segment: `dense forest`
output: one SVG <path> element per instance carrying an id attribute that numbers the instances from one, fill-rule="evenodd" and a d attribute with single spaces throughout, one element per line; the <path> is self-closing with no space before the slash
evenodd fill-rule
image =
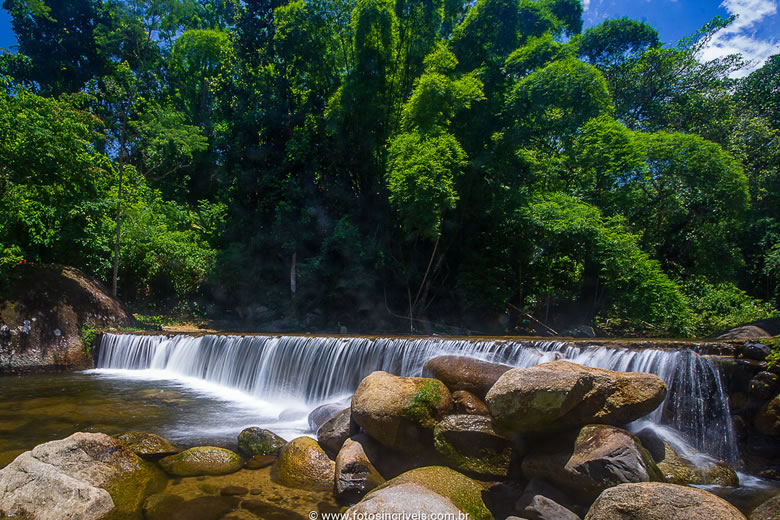
<path id="1" fill-rule="evenodd" d="M 717 19 L 678 43 L 662 42 L 650 25 L 627 19 L 608 20 L 583 32 L 580 0 L 109 0 L 5 0 L 19 44 L 17 52 L 0 55 L 0 276 L 9 277 L 18 262 L 66 263 L 100 278 L 137 311 L 182 313 L 286 330 L 410 331 L 523 333 L 590 325 L 607 334 L 699 335 L 775 314 L 780 301 L 780 54 L 743 79 L 731 79 L 746 65 L 739 55 L 702 62 L 701 49 L 732 20 Z"/>

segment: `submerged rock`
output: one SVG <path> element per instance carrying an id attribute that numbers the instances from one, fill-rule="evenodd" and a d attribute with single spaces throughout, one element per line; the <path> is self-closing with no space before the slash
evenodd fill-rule
<path id="1" fill-rule="evenodd" d="M 597 498 L 584 520 L 746 520 L 743 514 L 736 508 L 721 498 L 700 489 L 664 483 L 628 483 L 607 489 Z"/>
<path id="2" fill-rule="evenodd" d="M 241 499 L 234 496 L 204 496 L 186 500 L 178 495 L 158 494 L 149 497 L 143 506 L 145 520 L 216 520 L 238 507 Z"/>
<path id="3" fill-rule="evenodd" d="M 349 504 L 354 504 L 362 498 L 368 492 L 385 482 L 384 478 L 376 468 L 372 459 L 376 460 L 377 447 L 372 439 L 364 434 L 358 434 L 354 438 L 345 440 L 335 460 L 335 493 L 343 501 Z"/>
<path id="4" fill-rule="evenodd" d="M 522 461 L 522 471 L 527 478 L 541 477 L 591 501 L 604 489 L 620 484 L 664 480 L 651 456 L 643 447 L 638 439 L 627 431 L 609 425 L 589 425 L 582 428 L 572 443 L 567 435 L 552 443 L 555 449 L 548 453 L 533 452 Z"/>
<path id="5" fill-rule="evenodd" d="M 164 470 L 171 475 L 182 476 L 223 475 L 233 473 L 241 469 L 245 462 L 238 454 L 223 448 L 206 446 L 190 448 L 178 454 L 166 457 L 158 462 Z"/>
<path id="6" fill-rule="evenodd" d="M 445 355 L 431 359 L 424 364 L 423 373 L 440 380 L 452 391 L 466 391 L 476 395 L 479 399 L 483 399 L 489 390 L 504 373 L 511 369 L 509 366 L 462 356 Z"/>
<path id="7" fill-rule="evenodd" d="M 369 435 L 385 446 L 410 454 L 416 454 L 431 448 L 432 427 L 452 409 L 452 400 L 449 390 L 440 380 L 417 377 L 399 377 L 385 372 L 377 371 L 363 379 L 353 397 L 351 410 L 353 419 Z"/>
<path id="8" fill-rule="evenodd" d="M 166 439 L 156 434 L 131 431 L 115 435 L 115 438 L 123 442 L 135 453 L 140 457 L 153 459 L 158 458 L 178 453 L 180 450 L 174 445 Z"/>
<path id="9" fill-rule="evenodd" d="M 238 437 L 238 447 L 240 451 L 250 457 L 257 455 L 278 455 L 281 449 L 287 442 L 282 438 L 269 430 L 264 429 L 257 427 L 250 427 L 241 431 Z"/>
<path id="10" fill-rule="evenodd" d="M 437 451 L 444 456 L 448 463 L 456 469 L 487 477 L 506 477 L 508 472 L 513 450 L 511 441 L 495 432 L 490 417 L 475 415 L 449 415 L 434 428 L 434 445 Z"/>
<path id="11" fill-rule="evenodd" d="M 659 377 L 648 373 L 624 373 L 578 365 L 567 361 L 554 361 L 527 368 L 511 369 L 502 376 L 486 395 L 486 403 L 497 427 L 519 433 L 537 433 L 563 430 L 575 426 L 595 423 L 617 425 L 625 424 L 647 415 L 662 403 L 666 395 L 666 385 Z"/>
<path id="12" fill-rule="evenodd" d="M 438 466 L 430 466 L 409 471 L 383 484 L 370 493 L 360 502 L 348 510 L 346 514 L 348 519 L 359 518 L 369 514 L 382 513 L 399 513 L 435 515 L 450 515 L 455 518 L 461 518 L 463 513 L 468 514 L 472 520 L 492 520 L 493 517 L 482 499 L 483 486 L 471 479 L 449 468 Z"/>
<path id="13" fill-rule="evenodd" d="M 333 489 L 334 484 L 335 462 L 331 460 L 315 440 L 309 437 L 298 437 L 285 445 L 280 452 L 277 460 L 272 468 L 273 478 L 286 486 L 303 489 L 328 491 Z"/>
<path id="14" fill-rule="evenodd" d="M 164 484 L 165 477 L 153 464 L 143 461 L 121 442 L 103 434 L 76 433 L 65 439 L 46 443 L 22 454 L 0 472 L 0 515 L 26 515 L 37 520 L 96 520 L 105 518 L 110 514 L 121 517 L 135 514 L 148 493 L 155 491 Z"/>

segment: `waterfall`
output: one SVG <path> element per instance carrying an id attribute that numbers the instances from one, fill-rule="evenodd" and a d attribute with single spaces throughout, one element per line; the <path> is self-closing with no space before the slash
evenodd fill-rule
<path id="1" fill-rule="evenodd" d="M 718 370 L 709 360 L 688 349 L 629 349 L 551 341 L 473 340 L 436 338 L 301 337 L 297 336 L 162 336 L 105 334 L 99 347 L 97 369 L 162 370 L 174 377 L 197 378 L 267 400 L 288 399 L 302 401 L 311 407 L 324 402 L 336 400 L 354 392 L 362 379 L 376 369 L 404 376 L 421 375 L 423 364 L 431 358 L 444 354 L 468 356 L 518 367 L 527 367 L 557 359 L 566 359 L 583 365 L 620 371 L 637 371 L 654 373 L 666 381 L 669 391 L 665 402 L 647 418 L 654 423 L 672 427 L 700 451 L 723 458 L 735 465 L 739 457 L 725 393 Z"/>

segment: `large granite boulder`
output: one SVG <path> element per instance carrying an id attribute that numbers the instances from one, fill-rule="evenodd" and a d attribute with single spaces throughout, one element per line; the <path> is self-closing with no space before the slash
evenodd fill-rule
<path id="1" fill-rule="evenodd" d="M 168 440 L 156 434 L 140 432 L 131 431 L 118 434 L 113 436 L 124 443 L 135 453 L 142 458 L 155 459 L 178 453 L 180 450 Z"/>
<path id="2" fill-rule="evenodd" d="M 344 503 L 353 504 L 360 500 L 368 492 L 385 482 L 384 478 L 376 468 L 374 462 L 377 458 L 378 447 L 373 439 L 364 434 L 358 434 L 354 438 L 348 439 L 344 442 L 336 458 L 335 465 L 335 493 Z"/>
<path id="3" fill-rule="evenodd" d="M 464 513 L 474 520 L 492 520 L 493 516 L 485 505 L 482 496 L 484 489 L 479 483 L 449 468 L 438 466 L 431 466 L 416 469 L 406 472 L 376 488 L 361 501 L 346 512 L 348 518 L 366 518 L 368 514 L 381 513 L 389 514 L 396 513 L 414 515 L 425 514 L 443 518 L 447 516 L 454 518 L 462 518 Z"/>
<path id="4" fill-rule="evenodd" d="M 177 454 L 160 459 L 159 463 L 164 470 L 171 475 L 183 476 L 224 475 L 236 472 L 244 466 L 244 460 L 235 452 L 223 448 L 208 446 L 194 447 Z"/>
<path id="5" fill-rule="evenodd" d="M 664 483 L 628 483 L 607 489 L 599 496 L 586 515 L 585 520 L 745 520 L 745 516 L 736 508 L 721 498 L 700 489 Z"/>
<path id="6" fill-rule="evenodd" d="M 87 351 L 92 345 L 84 345 L 82 338 L 82 327 L 106 328 L 132 325 L 136 321 L 123 304 L 95 279 L 71 267 L 36 264 L 22 264 L 13 267 L 6 280 L 8 284 L 0 293 L 0 373 L 17 373 L 92 367 L 93 362 Z"/>
<path id="7" fill-rule="evenodd" d="M 351 415 L 354 420 L 370 436 L 386 446 L 408 454 L 416 454 L 430 448 L 433 427 L 453 408 L 450 392 L 440 380 L 420 377 L 401 377 L 379 371 L 371 374 L 362 380 L 352 399 Z"/>
<path id="8" fill-rule="evenodd" d="M 434 358 L 424 363 L 423 374 L 440 380 L 453 392 L 462 390 L 475 394 L 479 399 L 483 399 L 489 390 L 504 373 L 512 368 L 504 365 L 462 356 L 447 355 Z"/>
<path id="9" fill-rule="evenodd" d="M 298 437 L 285 445 L 281 450 L 277 459 L 272 468 L 272 477 L 285 486 L 309 490 L 328 491 L 333 489 L 334 485 L 335 463 L 327 455 L 315 440 L 309 437 Z"/>
<path id="10" fill-rule="evenodd" d="M 486 477 L 506 477 L 508 472 L 513 452 L 513 446 L 511 441 L 496 432 L 489 417 L 474 415 L 451 415 L 444 418 L 434 429 L 434 445 L 437 451 L 443 455 L 449 465 L 458 470 L 467 472 Z"/>
<path id="11" fill-rule="evenodd" d="M 554 361 L 527 368 L 512 369 L 502 375 L 486 396 L 486 403 L 497 427 L 511 432 L 524 433 L 538 433 L 563 430 L 594 423 L 617 425 L 625 424 L 649 414 L 662 403 L 666 395 L 666 385 L 658 376 L 646 373 L 624 373 L 583 366 L 566 361 Z"/>
<path id="12" fill-rule="evenodd" d="M 278 455 L 281 450 L 287 443 L 284 439 L 269 430 L 257 427 L 251 427 L 243 430 L 239 433 L 238 440 L 238 445 L 239 451 L 250 457 L 261 456 Z"/>
<path id="13" fill-rule="evenodd" d="M 533 451 L 522 461 L 523 474 L 528 478 L 541 477 L 588 500 L 592 500 L 602 491 L 617 484 L 656 481 L 663 481 L 662 476 L 651 456 L 636 437 L 623 429 L 606 425 L 589 425 L 582 428 L 572 443 L 569 436 L 562 436 L 557 440 L 550 442 L 551 451 L 546 453 L 541 449 Z"/>
<path id="14" fill-rule="evenodd" d="M 151 463 L 142 460 L 121 442 L 104 434 L 76 433 L 65 439 L 46 443 L 22 454 L 0 472 L 0 517 L 21 515 L 36 520 L 96 520 L 106 518 L 110 515 L 117 517 L 129 517 L 139 510 L 146 496 L 162 488 L 165 481 L 165 475 Z"/>

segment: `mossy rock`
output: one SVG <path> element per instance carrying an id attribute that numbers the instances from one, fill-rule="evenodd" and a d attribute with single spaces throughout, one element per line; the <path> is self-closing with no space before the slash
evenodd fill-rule
<path id="1" fill-rule="evenodd" d="M 180 450 L 168 440 L 156 434 L 132 431 L 118 434 L 113 437 L 123 442 L 137 455 L 144 458 L 154 459 L 178 453 Z"/>
<path id="2" fill-rule="evenodd" d="M 432 441 L 432 429 L 452 408 L 453 404 L 449 390 L 441 381 L 429 378 L 411 377 L 399 377 L 385 372 L 377 371 L 364 378 L 352 398 L 351 417 L 370 436 L 383 445 L 405 453 L 415 455 L 430 449 Z"/>
<path id="3" fill-rule="evenodd" d="M 223 475 L 236 472 L 244 466 L 244 460 L 237 454 L 224 448 L 205 446 L 207 447 L 194 447 L 177 454 L 163 458 L 158 462 L 167 473 L 178 476 Z"/>
<path id="4" fill-rule="evenodd" d="M 718 485 L 735 487 L 739 485 L 739 477 L 733 468 L 723 461 L 713 460 L 698 465 L 692 461 L 678 454 L 669 443 L 664 441 L 664 459 L 657 463 L 658 468 L 663 474 L 665 481 L 669 483 L 683 485 Z"/>
<path id="5" fill-rule="evenodd" d="M 448 463 L 456 469 L 488 477 L 506 477 L 508 472 L 513 450 L 512 441 L 496 433 L 490 418 L 477 415 L 450 415 L 443 420 L 434 428 L 434 446 L 438 452 L 444 456 Z"/>
<path id="6" fill-rule="evenodd" d="M 474 520 L 493 520 L 492 514 L 483 501 L 482 494 L 485 488 L 476 481 L 450 468 L 442 466 L 430 466 L 410 470 L 381 485 L 369 493 L 364 500 L 387 488 L 399 487 L 410 484 L 422 487 L 451 501 L 458 509 L 467 514 Z"/>
<path id="7" fill-rule="evenodd" d="M 238 447 L 241 452 L 250 457 L 257 455 L 278 455 L 280 451 L 287 443 L 284 439 L 269 430 L 264 429 L 257 427 L 250 427 L 241 431 L 238 437 Z"/>
<path id="8" fill-rule="evenodd" d="M 105 488 L 110 494 L 115 504 L 115 508 L 106 520 L 123 520 L 127 518 L 136 518 L 137 514 L 145 500 L 150 494 L 160 491 L 166 486 L 167 476 L 153 463 L 139 459 L 136 468 L 131 472 L 124 473 L 118 478 Z"/>
<path id="9" fill-rule="evenodd" d="M 316 491 L 331 491 L 334 486 L 335 462 L 331 460 L 320 446 L 317 441 L 309 437 L 299 437 L 286 444 L 280 452 L 277 460 L 272 467 L 272 478 L 286 486 Z"/>

